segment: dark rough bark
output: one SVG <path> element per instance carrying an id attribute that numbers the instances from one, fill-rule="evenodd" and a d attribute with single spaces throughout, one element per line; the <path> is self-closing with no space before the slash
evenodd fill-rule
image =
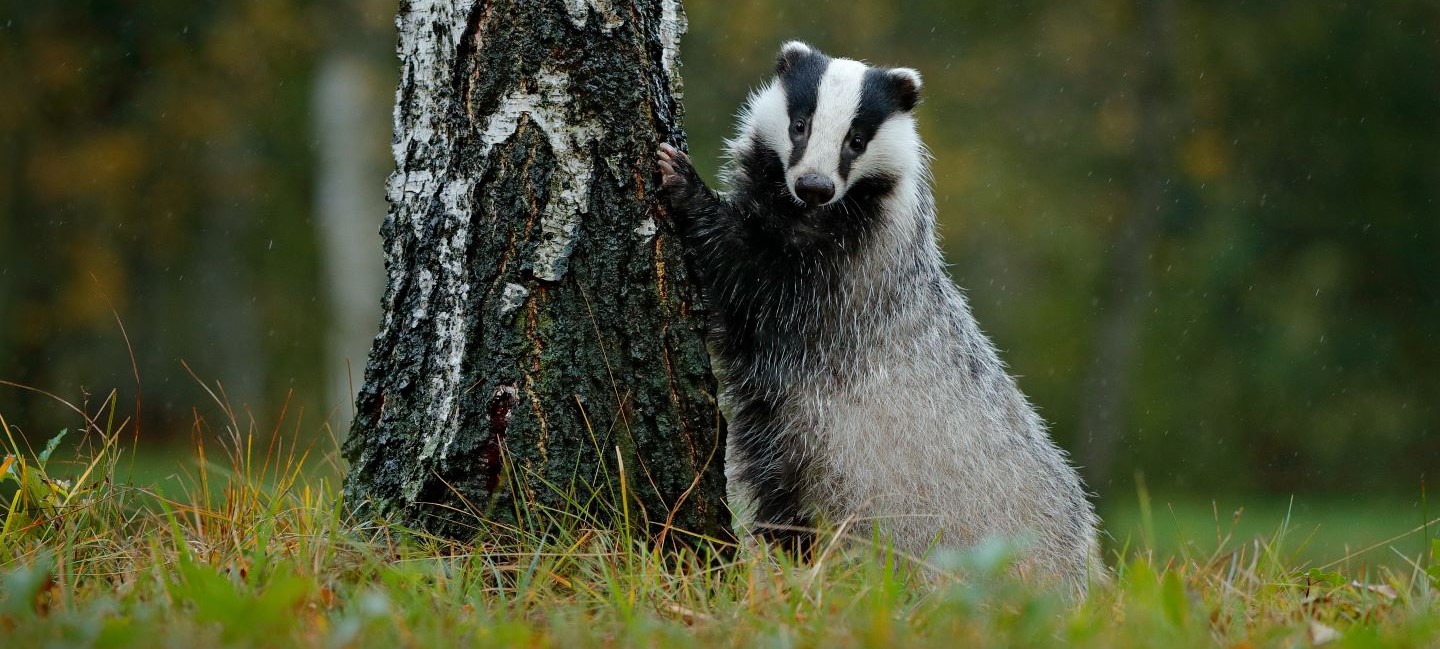
<path id="1" fill-rule="evenodd" d="M 1143 51 L 1137 88 L 1139 120 L 1136 137 L 1134 200 L 1130 215 L 1121 222 L 1110 247 L 1102 279 L 1105 283 L 1098 301 L 1099 318 L 1091 365 L 1085 380 L 1081 413 L 1082 434 L 1079 458 L 1088 484 L 1101 490 L 1111 481 L 1116 451 L 1124 437 L 1130 396 L 1130 379 L 1141 334 L 1140 327 L 1151 281 L 1151 257 L 1159 222 L 1167 205 L 1173 168 L 1167 141 L 1170 131 L 1169 119 L 1171 15 L 1173 11 L 1170 0 L 1142 0 L 1139 9 L 1142 19 L 1139 48 Z"/>
<path id="2" fill-rule="evenodd" d="M 622 468 L 630 513 L 658 534 L 665 523 L 703 534 L 724 535 L 730 518 L 723 505 L 723 429 L 692 287 L 657 201 L 653 153 L 659 141 L 680 141 L 675 50 L 684 23 L 677 0 L 520 2 L 456 0 L 402 1 L 398 21 L 402 70 L 395 114 L 397 170 L 388 183 L 389 214 L 382 228 L 388 272 L 382 327 L 371 352 L 345 453 L 351 464 L 345 494 L 365 512 L 398 518 L 431 531 L 464 539 L 486 528 L 481 519 L 526 526 L 534 522 L 532 503 L 567 509 L 577 500 L 603 524 L 620 510 Z"/>

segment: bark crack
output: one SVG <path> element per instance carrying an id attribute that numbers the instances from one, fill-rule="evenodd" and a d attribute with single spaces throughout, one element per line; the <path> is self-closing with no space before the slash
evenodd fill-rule
<path id="1" fill-rule="evenodd" d="M 492 494 L 498 485 L 503 466 L 501 450 L 505 442 L 505 436 L 512 414 L 513 409 L 518 400 L 518 391 L 514 384 L 506 383 L 497 388 L 491 398 L 487 410 L 489 439 L 482 452 L 482 476 L 487 486 L 486 491 Z"/>

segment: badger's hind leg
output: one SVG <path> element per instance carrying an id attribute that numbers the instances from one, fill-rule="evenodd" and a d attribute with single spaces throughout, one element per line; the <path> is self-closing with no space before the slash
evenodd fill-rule
<path id="1" fill-rule="evenodd" d="M 757 493 L 755 504 L 755 534 L 773 547 L 792 554 L 799 562 L 812 560 L 816 542 L 813 517 L 807 513 L 802 501 L 799 481 L 792 467 L 781 467 L 782 476 L 772 478 L 761 478 L 753 487 Z"/>
<path id="2" fill-rule="evenodd" d="M 730 424 L 730 447 L 727 460 L 733 471 L 731 478 L 740 484 L 736 491 L 747 496 L 745 520 L 740 521 L 740 532 L 752 534 L 769 545 L 791 554 L 799 561 L 809 561 L 812 557 L 816 542 L 812 509 L 807 503 L 804 479 L 806 474 L 801 454 L 786 443 L 788 435 L 771 420 L 772 409 L 764 404 L 753 402 L 737 409 Z"/>

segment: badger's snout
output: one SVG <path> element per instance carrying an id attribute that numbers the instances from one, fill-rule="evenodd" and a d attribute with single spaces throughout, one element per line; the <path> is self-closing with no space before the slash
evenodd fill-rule
<path id="1" fill-rule="evenodd" d="M 796 181 L 794 190 L 796 195 L 810 207 L 822 205 L 830 201 L 835 196 L 835 186 L 832 181 L 820 174 L 813 172 L 802 174 Z"/>

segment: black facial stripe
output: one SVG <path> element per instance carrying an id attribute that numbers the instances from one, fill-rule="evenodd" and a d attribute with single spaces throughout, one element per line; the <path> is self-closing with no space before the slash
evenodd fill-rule
<path id="1" fill-rule="evenodd" d="M 809 129 L 797 137 L 791 128 L 796 118 L 803 118 L 808 123 L 813 116 L 817 107 L 819 85 L 832 59 L 824 55 L 813 51 L 795 59 L 790 67 L 780 78 L 786 99 L 789 120 L 786 127 L 792 143 L 791 165 L 798 163 L 805 151 L 808 141 Z"/>
<path id="2" fill-rule="evenodd" d="M 791 155 L 787 165 L 792 167 L 797 164 L 802 159 L 808 145 L 808 128 L 806 133 L 799 136 L 791 135 L 792 147 Z"/>
<path id="3" fill-rule="evenodd" d="M 866 70 L 862 85 L 862 92 L 855 119 L 855 125 L 871 135 L 890 116 L 901 111 L 899 101 L 895 93 L 894 85 L 888 70 L 871 68 Z"/>
<path id="4" fill-rule="evenodd" d="M 849 174 L 854 161 L 860 155 L 855 152 L 851 151 L 847 142 L 842 146 L 838 172 L 842 180 L 848 180 Z M 868 143 L 869 136 L 865 138 Z"/>
<path id="5" fill-rule="evenodd" d="M 862 89 L 859 104 L 846 141 L 842 146 L 838 172 L 842 179 L 847 179 L 854 160 L 861 155 L 851 150 L 848 144 L 849 138 L 858 133 L 867 145 L 884 121 L 894 114 L 900 111 L 900 103 L 895 94 L 894 85 L 886 69 L 867 69 L 862 82 Z"/>

